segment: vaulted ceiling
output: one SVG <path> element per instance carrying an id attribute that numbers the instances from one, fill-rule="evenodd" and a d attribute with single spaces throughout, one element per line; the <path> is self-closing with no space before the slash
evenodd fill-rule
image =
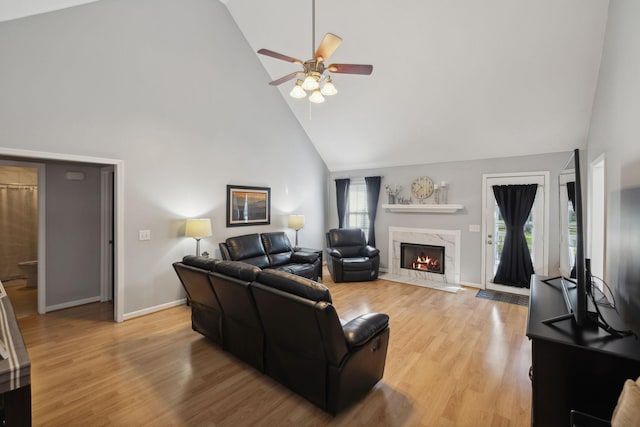
<path id="1" fill-rule="evenodd" d="M 281 94 L 331 171 L 501 157 L 567 151 L 586 144 L 601 55 L 609 2 L 605 0 L 316 0 L 316 45 L 328 31 L 342 37 L 343 42 L 328 62 L 374 64 L 372 76 L 334 74 L 334 82 L 340 93 L 317 105 L 288 96 L 294 80 L 272 88 Z M 253 50 L 265 48 L 304 60 L 312 58 L 312 0 L 220 0 L 227 8 Z M 53 8 L 91 2 L 86 0 L 5 0 L 0 13 L 0 19 L 9 19 Z M 264 84 L 297 70 L 296 64 L 257 55 L 267 73 Z M 28 13 L 25 3 L 37 8 Z"/>

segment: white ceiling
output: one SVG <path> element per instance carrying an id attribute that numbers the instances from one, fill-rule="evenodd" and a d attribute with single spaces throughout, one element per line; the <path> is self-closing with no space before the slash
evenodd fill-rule
<path id="1" fill-rule="evenodd" d="M 328 31 L 340 36 L 344 41 L 328 62 L 374 64 L 372 76 L 333 75 L 339 93 L 322 104 L 310 106 L 307 99 L 297 100 L 288 96 L 292 81 L 278 88 L 331 171 L 511 156 L 566 151 L 585 145 L 599 67 L 608 7 L 608 0 L 316 0 L 316 42 Z M 311 0 L 226 0 L 227 7 L 253 49 L 266 48 L 305 60 L 312 56 L 311 33 Z M 270 77 L 274 79 L 298 70 L 294 64 L 258 55 Z"/>
<path id="2" fill-rule="evenodd" d="M 609 0 L 316 0 L 316 44 L 327 31 L 343 37 L 343 43 L 328 62 L 374 64 L 372 76 L 334 74 L 334 82 L 340 93 L 318 106 L 288 97 L 292 81 L 272 89 L 281 93 L 331 171 L 513 156 L 564 151 L 585 146 L 599 67 Z M 265 48 L 305 60 L 312 56 L 311 25 L 312 0 L 219 0 L 225 4 L 253 50 Z M 0 21 L 91 2 L 95 0 L 0 0 Z M 268 73 L 264 83 L 298 70 L 295 64 L 257 55 Z"/>
<path id="3" fill-rule="evenodd" d="M 98 0 L 0 0 L 0 22 L 48 12 L 94 2 Z"/>

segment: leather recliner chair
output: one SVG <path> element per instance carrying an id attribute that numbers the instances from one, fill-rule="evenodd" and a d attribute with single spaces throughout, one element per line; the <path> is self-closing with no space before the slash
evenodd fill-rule
<path id="1" fill-rule="evenodd" d="M 173 264 L 174 269 L 187 295 L 187 299 L 192 308 L 192 329 L 199 332 L 217 343 L 222 345 L 222 324 L 223 312 L 217 296 L 213 290 L 208 279 L 207 272 L 211 272 L 215 270 L 215 265 L 221 261 L 217 260 L 189 255 L 184 257 L 183 262 L 177 262 Z"/>
<path id="2" fill-rule="evenodd" d="M 258 280 L 250 284 L 265 333 L 265 373 L 328 412 L 334 415 L 364 396 L 383 376 L 389 337 L 389 316 L 382 313 L 370 313 L 359 316 L 342 325 L 333 305 L 328 288 L 311 280 L 274 270 L 263 270 L 258 275 Z"/>
<path id="3" fill-rule="evenodd" d="M 344 228 L 342 229 L 331 229 L 326 233 L 327 255 L 327 267 L 334 282 L 368 281 L 377 279 L 379 270 L 379 250 L 367 244 L 363 231 L 358 228 Z"/>

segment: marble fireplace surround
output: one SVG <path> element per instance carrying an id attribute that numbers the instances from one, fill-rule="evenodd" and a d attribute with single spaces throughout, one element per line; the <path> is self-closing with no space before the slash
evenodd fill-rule
<path id="1" fill-rule="evenodd" d="M 426 229 L 399 227 L 389 227 L 389 249 L 388 272 L 381 278 L 388 280 L 453 292 L 457 292 L 460 288 L 460 266 L 461 230 Z M 445 246 L 445 270 L 444 274 L 400 268 L 401 252 L 400 243 L 441 246 Z"/>

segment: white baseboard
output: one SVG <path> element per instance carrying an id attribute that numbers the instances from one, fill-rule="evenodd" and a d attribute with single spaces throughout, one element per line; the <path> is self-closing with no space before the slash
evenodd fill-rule
<path id="1" fill-rule="evenodd" d="M 151 307 L 129 313 L 125 313 L 123 316 L 123 320 L 129 320 L 138 317 L 153 313 L 177 306 L 181 305 L 186 304 L 186 297 L 178 300 Z"/>
<path id="2" fill-rule="evenodd" d="M 100 296 L 92 297 L 80 300 L 72 301 L 54 305 L 46 306 L 46 312 L 54 311 L 73 307 L 77 306 L 96 302 L 100 302 Z"/>
<path id="3" fill-rule="evenodd" d="M 461 287 L 462 286 L 476 288 L 480 289 L 484 289 L 484 286 L 480 284 L 476 283 L 466 282 L 460 282 Z"/>

